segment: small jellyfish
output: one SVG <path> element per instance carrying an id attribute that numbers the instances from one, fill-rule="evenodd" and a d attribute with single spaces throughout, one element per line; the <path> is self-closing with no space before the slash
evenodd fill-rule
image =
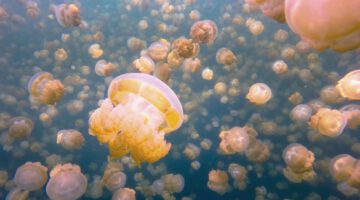
<path id="1" fill-rule="evenodd" d="M 312 115 L 312 109 L 309 105 L 305 104 L 297 104 L 290 112 L 290 118 L 295 122 L 299 123 L 303 123 L 308 122 Z"/>
<path id="2" fill-rule="evenodd" d="M 334 86 L 330 85 L 331 86 L 325 86 L 325 87 L 321 89 L 320 94 L 320 98 L 324 103 L 328 104 L 332 104 L 341 102 L 342 98 L 338 89 Z"/>
<path id="3" fill-rule="evenodd" d="M 0 188 L 4 186 L 7 182 L 9 177 L 8 176 L 8 172 L 4 170 L 0 170 Z"/>
<path id="4" fill-rule="evenodd" d="M 32 76 L 32 77 L 28 83 L 28 90 L 32 98 L 37 101 L 41 103 L 52 105 L 58 102 L 64 94 L 64 87 L 62 83 L 58 80 L 53 78 L 53 75 L 47 72 L 45 72 L 41 71 Z"/>
<path id="5" fill-rule="evenodd" d="M 172 71 L 170 65 L 166 63 L 161 63 L 163 64 L 160 64 L 156 66 L 155 67 L 154 76 L 155 76 L 161 80 L 162 81 L 166 83 L 168 82 L 171 76 Z"/>
<path id="6" fill-rule="evenodd" d="M 141 56 L 141 57 L 133 61 L 132 66 L 142 73 L 150 74 L 154 71 L 155 65 L 155 64 L 152 59 L 148 56 L 144 55 L 146 56 Z"/>
<path id="7" fill-rule="evenodd" d="M 79 26 L 83 23 L 80 16 L 80 9 L 74 4 L 60 4 L 58 5 L 51 5 L 51 10 L 55 15 L 57 21 L 61 26 L 66 27 L 70 27 Z"/>
<path id="8" fill-rule="evenodd" d="M 92 44 L 88 49 L 88 52 L 91 56 L 94 60 L 95 59 L 100 58 L 104 53 L 104 52 L 101 48 L 99 44 L 95 43 L 96 44 Z"/>
<path id="9" fill-rule="evenodd" d="M 247 132 L 246 129 L 239 127 L 234 127 L 229 130 L 220 132 L 219 136 L 221 139 L 221 141 L 219 145 L 220 151 L 225 154 L 227 154 L 242 153 L 246 151 L 249 145 L 249 137 Z"/>
<path id="10" fill-rule="evenodd" d="M 310 125 L 314 130 L 323 135 L 331 137 L 335 137 L 341 134 L 342 134 L 343 131 L 347 124 L 347 120 L 346 115 L 337 110 L 333 110 L 326 108 L 320 108 L 310 119 Z"/>
<path id="11" fill-rule="evenodd" d="M 221 195 L 222 195 L 229 191 L 230 190 L 230 186 L 228 183 L 228 174 L 225 172 L 227 171 L 219 170 L 211 170 L 209 173 L 208 177 L 208 181 L 207 184 L 208 188 L 217 193 Z"/>
<path id="12" fill-rule="evenodd" d="M 14 176 L 14 181 L 19 188 L 25 190 L 29 191 L 33 191 L 38 190 L 44 186 L 46 182 L 48 177 L 47 174 L 47 168 L 40 163 L 38 162 L 26 162 L 26 163 L 19 167 L 16 171 L 15 178 Z"/>
<path id="13" fill-rule="evenodd" d="M 250 32 L 253 36 L 257 36 L 263 33 L 264 29 L 265 29 L 264 24 L 260 21 L 256 20 L 252 18 L 249 18 L 246 22 L 246 26 L 247 26 Z"/>
<path id="14" fill-rule="evenodd" d="M 236 62 L 236 58 L 235 54 L 229 49 L 224 47 L 219 49 L 218 50 L 216 54 L 216 60 L 218 64 L 227 65 L 231 65 Z"/>
<path id="15" fill-rule="evenodd" d="M 33 19 L 35 19 L 38 15 L 39 17 L 40 11 L 40 10 L 37 2 L 31 0 L 27 0 L 25 4 L 26 11 L 26 15 Z"/>
<path id="16" fill-rule="evenodd" d="M 246 96 L 246 97 L 250 102 L 256 105 L 263 105 L 267 103 L 272 97 L 272 92 L 270 88 L 264 83 L 256 83 L 252 85 L 251 86 Z"/>
<path id="17" fill-rule="evenodd" d="M 68 57 L 68 55 L 65 49 L 61 48 L 57 49 L 54 53 L 54 56 L 56 61 L 61 62 L 65 61 Z"/>
<path id="18" fill-rule="evenodd" d="M 105 61 L 107 60 L 100 59 L 102 60 L 97 61 L 95 65 L 95 73 L 100 76 L 108 76 L 112 74 L 116 69 L 116 67 L 113 63 L 109 62 Z"/>
<path id="19" fill-rule="evenodd" d="M 212 80 L 214 76 L 214 74 L 213 70 L 207 67 L 208 68 L 203 69 L 202 73 L 201 74 L 202 78 L 205 80 Z"/>
<path id="20" fill-rule="evenodd" d="M 130 37 L 127 41 L 127 46 L 130 50 L 136 52 L 134 51 L 139 51 L 145 48 L 146 46 L 146 42 L 138 38 L 134 37 Z"/>
<path id="21" fill-rule="evenodd" d="M 21 116 L 17 117 L 15 117 L 10 120 L 9 123 L 9 136 L 12 138 L 21 140 L 24 139 L 29 136 L 32 132 L 33 126 L 34 126 L 33 121 L 29 118 Z"/>
<path id="22" fill-rule="evenodd" d="M 217 34 L 218 30 L 216 25 L 213 21 L 209 20 L 201 20 L 203 21 L 199 21 L 192 25 L 190 32 L 190 36 L 193 40 L 195 42 L 209 44 L 213 43 L 217 36 Z"/>
<path id="23" fill-rule="evenodd" d="M 161 179 L 162 180 L 164 184 L 164 188 L 167 192 L 172 193 L 180 193 L 183 189 L 185 185 L 185 182 L 183 176 L 180 174 L 169 174 L 162 176 Z"/>
<path id="24" fill-rule="evenodd" d="M 191 160 L 195 160 L 200 154 L 200 148 L 193 144 L 189 143 L 185 148 L 183 152 L 187 159 Z"/>
<path id="25" fill-rule="evenodd" d="M 160 41 L 154 42 L 148 47 L 147 51 L 147 55 L 151 57 L 155 62 L 160 61 L 161 61 L 165 60 L 170 49 L 170 44 L 167 40 L 163 39 L 160 39 Z"/>
<path id="26" fill-rule="evenodd" d="M 113 193 L 112 198 L 111 200 L 136 200 L 136 195 L 134 194 L 136 194 L 135 190 L 128 188 L 121 188 L 117 190 Z"/>
<path id="27" fill-rule="evenodd" d="M 276 74 L 278 75 L 283 74 L 288 71 L 288 65 L 282 60 L 278 60 L 274 62 L 272 66 L 272 71 Z"/>
<path id="28" fill-rule="evenodd" d="M 29 191 L 20 189 L 21 188 L 16 187 L 12 189 L 11 189 L 7 195 L 6 196 L 5 200 L 27 200 L 29 195 Z"/>
<path id="29" fill-rule="evenodd" d="M 339 80 L 337 85 L 336 87 L 339 91 L 342 97 L 346 98 L 350 100 L 360 100 L 360 70 L 354 70 L 345 75 L 342 79 Z"/>
<path id="30" fill-rule="evenodd" d="M 234 181 L 233 183 L 234 187 L 240 190 L 242 190 L 246 189 L 247 181 L 247 172 L 246 168 L 240 165 L 235 163 L 231 163 L 228 168 L 228 171 L 230 175 L 233 179 Z"/>
<path id="31" fill-rule="evenodd" d="M 47 184 L 46 188 L 46 192 L 48 196 L 52 199 L 67 200 L 80 198 L 85 192 L 87 187 L 87 181 L 86 177 L 82 174 L 79 166 L 74 164 L 67 163 L 62 165 L 57 165 L 51 170 L 50 174 L 50 178 Z"/>
<path id="32" fill-rule="evenodd" d="M 85 140 L 81 133 L 79 131 L 72 129 L 63 129 L 65 130 L 60 130 L 57 134 L 57 136 L 56 143 L 61 145 L 63 147 L 68 150 L 73 150 L 80 149 L 83 145 Z"/>
<path id="33" fill-rule="evenodd" d="M 186 39 L 185 37 L 181 37 L 177 39 L 172 43 L 172 51 L 182 58 L 189 58 L 197 56 L 200 50 L 199 44 L 198 43 L 194 43 L 191 39 Z"/>
<path id="34" fill-rule="evenodd" d="M 122 172 L 122 166 L 117 163 L 113 162 L 109 162 L 105 170 L 102 178 L 102 182 L 109 191 L 113 192 L 120 188 L 122 188 L 125 186 L 127 178 L 125 173 Z"/>
<path id="35" fill-rule="evenodd" d="M 193 58 L 185 59 L 182 66 L 185 72 L 195 73 L 196 72 L 200 69 L 201 65 L 201 60 L 198 58 L 197 57 Z"/>
<path id="36" fill-rule="evenodd" d="M 96 136 L 100 143 L 108 143 L 110 152 L 110 159 L 119 158 L 129 153 L 133 159 L 138 164 L 145 162 L 152 163 L 162 158 L 169 152 L 171 145 L 164 140 L 165 135 L 177 129 L 181 126 L 184 117 L 181 103 L 174 92 L 165 83 L 153 76 L 141 73 L 127 73 L 119 76 L 111 81 L 108 91 L 108 98 L 103 101 L 100 107 L 91 114 L 89 121 L 89 131 L 91 135 Z"/>

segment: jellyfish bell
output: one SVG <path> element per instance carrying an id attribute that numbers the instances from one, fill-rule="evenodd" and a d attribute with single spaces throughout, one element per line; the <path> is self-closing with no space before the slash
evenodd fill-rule
<path id="1" fill-rule="evenodd" d="M 234 127 L 227 131 L 222 131 L 219 136 L 221 140 L 219 147 L 222 153 L 229 154 L 238 153 L 242 153 L 246 151 L 249 145 L 249 137 L 247 132 L 246 129 L 239 127 Z"/>
<path id="2" fill-rule="evenodd" d="M 217 36 L 218 29 L 216 25 L 213 21 L 209 20 L 201 20 L 203 21 L 198 21 L 194 24 L 192 26 L 190 32 L 190 36 L 193 40 L 195 42 L 209 44 L 213 43 Z"/>
<path id="3" fill-rule="evenodd" d="M 350 155 L 346 154 L 340 154 L 333 158 L 330 162 L 330 173 L 335 180 L 338 181 L 345 181 L 349 179 L 349 178 L 352 174 L 355 168 L 355 163 L 356 165 L 357 160 Z"/>
<path id="4" fill-rule="evenodd" d="M 72 129 L 63 129 L 58 132 L 57 135 L 56 143 L 59 144 L 66 149 L 70 150 L 74 150 L 79 149 L 83 146 L 85 140 L 81 133 L 79 131 Z"/>
<path id="5" fill-rule="evenodd" d="M 226 171 L 218 170 L 211 170 L 209 173 L 208 177 L 208 181 L 207 184 L 208 188 L 217 193 L 221 195 L 226 194 L 224 193 L 229 192 L 230 188 L 230 186 L 228 183 L 228 173 L 227 175 Z"/>
<path id="6" fill-rule="evenodd" d="M 262 105 L 267 103 L 272 97 L 272 92 L 270 88 L 264 83 L 255 83 L 249 88 L 249 92 L 247 93 L 246 98 L 252 103 L 256 105 Z"/>
<path id="7" fill-rule="evenodd" d="M 312 128 L 316 131 L 323 135 L 331 137 L 335 137 L 341 134 L 342 134 L 343 131 L 347 124 L 347 120 L 346 115 L 337 110 L 333 110 L 326 108 L 320 108 L 310 119 L 309 123 L 311 127 Z"/>
<path id="8" fill-rule="evenodd" d="M 37 190 L 41 188 L 45 185 L 46 182 L 48 177 L 47 174 L 47 168 L 40 163 L 38 162 L 28 162 L 20 166 L 16 171 L 16 175 L 15 173 L 14 181 L 19 188 L 25 190 L 29 191 L 33 191 Z"/>
<path id="9" fill-rule="evenodd" d="M 136 194 L 135 190 L 128 188 L 121 188 L 117 190 L 113 193 L 112 198 L 111 200 L 136 200 L 136 195 L 134 194 Z"/>
<path id="10" fill-rule="evenodd" d="M 108 76 L 116 70 L 116 68 L 114 64 L 110 62 L 107 62 L 106 60 L 100 59 L 102 60 L 97 61 L 95 65 L 95 73 L 100 76 Z"/>
<path id="11" fill-rule="evenodd" d="M 54 4 L 50 6 L 50 8 L 51 12 L 55 14 L 55 17 L 57 21 L 61 26 L 66 27 L 72 27 L 79 26 L 83 23 L 80 16 L 80 11 L 79 7 L 74 4 L 66 4 L 62 3 L 64 4 L 54 5 Z"/>
<path id="12" fill-rule="evenodd" d="M 297 104 L 290 112 L 290 118 L 294 121 L 300 123 L 308 122 L 312 115 L 312 109 L 309 105 L 305 104 Z"/>
<path id="13" fill-rule="evenodd" d="M 29 118 L 21 116 L 17 117 L 15 117 L 10 120 L 9 123 L 9 135 L 11 138 L 18 139 L 24 139 L 29 136 L 32 132 L 33 126 L 34 126 L 33 121 Z"/>
<path id="14" fill-rule="evenodd" d="M 339 80 L 337 85 L 336 87 L 339 91 L 342 97 L 346 98 L 350 100 L 360 100 L 360 70 L 354 70 L 345 75 L 342 79 Z"/>
<path id="15" fill-rule="evenodd" d="M 180 127 L 184 117 L 181 103 L 174 92 L 165 83 L 153 76 L 140 73 L 129 73 L 118 76 L 110 83 L 108 91 L 108 99 L 104 100 L 100 107 L 91 114 L 89 121 L 90 126 L 89 131 L 91 135 L 96 136 L 100 143 L 108 143 L 110 152 L 110 159 L 119 158 L 129 153 L 133 159 L 138 164 L 145 162 L 152 163 L 162 158 L 169 152 L 171 145 L 164 140 L 164 136 Z"/>

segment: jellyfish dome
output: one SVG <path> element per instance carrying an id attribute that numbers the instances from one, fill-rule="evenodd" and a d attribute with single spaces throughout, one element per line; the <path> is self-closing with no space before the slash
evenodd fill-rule
<path id="1" fill-rule="evenodd" d="M 14 181 L 18 187 L 24 190 L 30 191 L 34 191 L 40 189 L 46 183 L 47 179 L 47 169 L 44 165 L 43 167 L 39 162 L 31 163 L 33 162 L 28 162 L 16 169 L 16 175 L 15 173 Z"/>
<path id="2" fill-rule="evenodd" d="M 360 100 L 360 70 L 354 70 L 345 75 L 342 79 L 339 80 L 337 86 L 336 86 L 340 93 L 342 97 L 344 97 L 350 100 Z"/>
<path id="3" fill-rule="evenodd" d="M 100 107 L 94 111 L 89 120 L 89 131 L 91 135 L 96 136 L 100 143 L 108 143 L 111 159 L 119 158 L 129 153 L 135 162 L 138 164 L 145 162 L 153 163 L 165 156 L 169 152 L 171 145 L 164 140 L 164 136 L 180 127 L 184 118 L 182 106 L 176 95 L 165 83 L 153 76 L 140 73 L 127 73 L 117 77 L 110 83 L 108 91 L 108 98 L 104 100 Z"/>

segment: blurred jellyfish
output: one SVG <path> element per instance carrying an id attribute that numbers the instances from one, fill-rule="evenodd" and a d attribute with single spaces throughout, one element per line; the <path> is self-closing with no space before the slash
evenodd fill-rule
<path id="1" fill-rule="evenodd" d="M 128 188 L 121 188 L 117 190 L 113 193 L 112 198 L 111 200 L 136 200 L 136 195 L 134 194 L 136 194 L 135 190 Z"/>
<path id="2" fill-rule="evenodd" d="M 132 51 L 139 51 L 145 48 L 146 46 L 146 42 L 138 38 L 134 37 L 130 37 L 127 41 L 127 47 Z"/>
<path id="3" fill-rule="evenodd" d="M 275 74 L 280 75 L 278 74 L 282 74 L 288 71 L 288 65 L 282 60 L 278 60 L 274 62 L 272 66 L 272 70 Z"/>
<path id="4" fill-rule="evenodd" d="M 185 37 L 181 37 L 177 39 L 172 43 L 172 51 L 179 56 L 183 58 L 189 58 L 197 56 L 200 50 L 199 44 L 197 43 L 193 43 L 191 39 L 186 39 Z"/>
<path id="5" fill-rule="evenodd" d="M 330 85 L 331 86 L 325 86 L 325 87 L 321 89 L 320 94 L 320 98 L 324 103 L 328 104 L 332 104 L 341 102 L 342 98 L 338 89 L 334 86 Z"/>
<path id="6" fill-rule="evenodd" d="M 46 189 L 47 194 L 51 199 L 62 200 L 78 199 L 85 193 L 87 186 L 87 181 L 86 177 L 82 174 L 79 166 L 68 163 L 61 165 L 57 165 L 51 170 L 50 174 L 50 178 L 47 184 Z"/>
<path id="7" fill-rule="evenodd" d="M 345 2 L 341 0 L 319 0 L 315 2 L 311 0 L 304 0 L 300 1 L 294 0 L 285 0 L 285 12 L 286 20 L 290 28 L 304 40 L 309 43 L 315 48 L 319 50 L 323 50 L 327 48 L 342 52 L 351 50 L 360 47 L 360 29 L 359 25 L 360 15 L 358 15 L 358 9 L 360 6 L 360 2 L 356 0 L 350 0 Z M 318 8 L 322 8 L 322 12 L 318 12 Z M 308 23 L 310 21 L 313 23 Z"/>
<path id="8" fill-rule="evenodd" d="M 0 170 L 0 187 L 3 187 L 6 183 L 8 180 L 8 172 L 4 170 Z"/>
<path id="9" fill-rule="evenodd" d="M 212 80 L 214 76 L 214 74 L 213 70 L 207 67 L 208 68 L 203 69 L 202 73 L 201 75 L 204 80 Z"/>
<path id="10" fill-rule="evenodd" d="M 102 182 L 109 191 L 113 192 L 120 188 L 124 187 L 126 183 L 127 178 L 125 174 L 121 171 L 122 169 L 122 168 L 118 163 L 110 162 L 107 166 L 105 170 L 102 178 Z"/>
<path id="11" fill-rule="evenodd" d="M 51 10 L 55 15 L 57 21 L 61 26 L 66 27 L 70 27 L 79 26 L 83 23 L 80 16 L 80 9 L 74 4 L 60 4 L 58 5 L 51 5 Z"/>
<path id="12" fill-rule="evenodd" d="M 247 132 L 246 129 L 239 127 L 234 127 L 229 130 L 220 132 L 219 137 L 221 138 L 221 142 L 220 143 L 219 148 L 222 153 L 227 154 L 242 153 L 246 151 L 249 145 L 249 137 Z"/>
<path id="13" fill-rule="evenodd" d="M 228 65 L 232 65 L 236 60 L 236 56 L 235 55 L 230 49 L 226 48 L 219 48 L 216 54 L 216 60 L 218 64 Z"/>
<path id="14" fill-rule="evenodd" d="M 73 150 L 80 149 L 83 145 L 85 140 L 81 133 L 79 131 L 72 129 L 63 129 L 58 132 L 57 135 L 56 143 L 61 145 L 63 147 L 68 150 Z"/>
<path id="15" fill-rule="evenodd" d="M 240 190 L 245 190 L 246 188 L 247 176 L 247 172 L 246 168 L 240 165 L 235 163 L 231 163 L 228 168 L 228 171 L 231 176 L 234 180 L 234 184 L 233 182 L 234 187 Z"/>
<path id="16" fill-rule="evenodd" d="M 21 140 L 26 138 L 32 133 L 33 125 L 34 127 L 33 121 L 29 118 L 21 116 L 17 117 L 15 117 L 10 120 L 9 123 L 9 136 L 12 138 Z"/>
<path id="17" fill-rule="evenodd" d="M 154 76 L 155 76 L 161 80 L 162 81 L 166 83 L 168 82 L 171 76 L 171 68 L 168 63 L 163 63 L 161 64 L 160 64 L 156 66 L 155 67 Z"/>
<path id="18" fill-rule="evenodd" d="M 108 143 L 110 152 L 110 156 L 112 159 L 121 157 L 129 153 L 133 159 L 138 164 L 145 162 L 152 163 L 162 158 L 169 152 L 171 145 L 167 143 L 164 139 L 165 134 L 173 131 L 181 126 L 183 119 L 183 113 L 182 106 L 175 93 L 164 83 L 155 77 L 146 74 L 136 73 L 128 73 L 113 79 L 109 86 L 108 93 L 108 99 L 104 100 L 99 108 L 92 113 L 89 120 L 89 131 L 91 135 L 96 136 L 100 143 Z"/>
<path id="19" fill-rule="evenodd" d="M 290 117 L 294 122 L 301 123 L 308 122 L 312 115 L 312 109 L 309 105 L 305 104 L 297 104 L 290 112 Z"/>
<path id="20" fill-rule="evenodd" d="M 56 61 L 61 62 L 65 61 L 68 57 L 68 55 L 65 49 L 61 48 L 57 49 L 54 53 L 54 56 Z"/>
<path id="21" fill-rule="evenodd" d="M 198 161 L 192 161 L 191 164 L 190 163 L 192 169 L 196 170 L 200 169 L 201 165 L 202 164 Z"/>
<path id="22" fill-rule="evenodd" d="M 38 15 L 39 17 L 40 11 L 40 10 L 37 2 L 31 0 L 27 0 L 25 4 L 26 11 L 26 15 L 33 19 L 35 19 Z"/>
<path id="23" fill-rule="evenodd" d="M 213 43 L 217 36 L 217 32 L 218 30 L 216 25 L 213 21 L 209 20 L 202 20 L 204 21 L 199 21 L 192 25 L 190 32 L 190 36 L 193 40 L 195 42 L 209 44 Z"/>
<path id="24" fill-rule="evenodd" d="M 101 179 L 101 177 L 97 175 L 94 175 L 93 178 L 93 180 L 89 185 L 86 192 L 86 196 L 88 196 L 94 199 L 97 199 L 103 196 L 103 185 Z"/>
<path id="25" fill-rule="evenodd" d="M 64 94 L 64 87 L 62 83 L 58 80 L 53 78 L 53 75 L 47 72 L 45 72 L 41 71 L 32 76 L 32 77 L 28 83 L 28 90 L 32 98 L 37 101 L 41 103 L 48 104 L 52 105 L 58 102 Z"/>
<path id="26" fill-rule="evenodd" d="M 252 85 L 251 86 L 246 96 L 246 97 L 250 102 L 256 105 L 263 105 L 267 103 L 272 97 L 272 92 L 270 88 L 264 83 L 256 83 Z"/>
<path id="27" fill-rule="evenodd" d="M 340 182 L 345 183 L 350 187 L 358 189 L 360 189 L 360 180 L 359 176 L 360 170 L 360 161 L 347 154 L 342 154 L 333 158 L 330 163 L 330 172 L 332 176 L 336 181 Z"/>
<path id="28" fill-rule="evenodd" d="M 251 5 L 259 6 L 261 9 L 264 15 L 273 19 L 281 23 L 283 23 L 285 22 L 284 3 L 286 1 L 282 0 L 246 0 L 245 2 L 250 4 Z"/>
<path id="29" fill-rule="evenodd" d="M 187 159 L 191 160 L 195 160 L 200 154 L 200 148 L 193 144 L 189 143 L 185 148 L 183 152 Z"/>
<path id="30" fill-rule="evenodd" d="M 198 58 L 197 57 L 193 58 L 185 59 L 183 63 L 183 68 L 185 72 L 195 73 L 196 72 L 200 69 L 201 65 L 201 60 Z"/>
<path id="31" fill-rule="evenodd" d="M 340 93 L 342 97 L 344 97 L 350 100 L 360 100 L 360 89 L 359 91 L 360 83 L 360 70 L 354 70 L 345 75 L 342 79 L 339 80 L 337 86 L 336 86 Z"/>
<path id="32" fill-rule="evenodd" d="M 212 145 L 212 141 L 210 139 L 204 138 L 206 139 L 203 139 L 200 143 L 201 148 L 205 150 L 209 150 L 210 149 Z"/>
<path id="33" fill-rule="evenodd" d="M 217 193 L 221 195 L 225 194 L 225 193 L 230 191 L 230 186 L 228 183 L 228 174 L 225 172 L 227 171 L 217 170 L 211 170 L 209 173 L 208 177 L 208 181 L 207 184 L 208 188 Z"/>
<path id="34" fill-rule="evenodd" d="M 297 183 L 300 182 L 313 180 L 316 174 L 315 173 L 313 169 L 313 164 L 315 160 L 314 154 L 301 144 L 294 143 L 289 145 L 284 149 L 283 154 L 283 158 L 287 166 L 284 168 L 283 172 L 285 176 L 289 181 Z"/>
<path id="35" fill-rule="evenodd" d="M 150 74 L 154 71 L 155 65 L 155 64 L 152 59 L 148 56 L 141 56 L 141 57 L 133 61 L 132 66 L 136 69 L 142 73 Z"/>
<path id="36" fill-rule="evenodd" d="M 95 65 L 95 73 L 100 76 L 108 76 L 112 74 L 116 69 L 116 67 L 113 63 L 109 62 L 105 61 L 107 60 L 100 59 L 102 60 L 97 61 Z"/>
<path id="37" fill-rule="evenodd" d="M 164 190 L 165 190 L 170 193 L 179 193 L 183 190 L 185 183 L 183 176 L 180 174 L 167 174 L 163 176 L 162 175 L 161 179 L 164 185 Z"/>
<path id="38" fill-rule="evenodd" d="M 253 18 L 249 18 L 246 22 L 246 26 L 247 26 L 249 30 L 252 35 L 257 36 L 263 33 L 263 32 L 265 28 L 262 22 L 254 19 Z"/>
<path id="39" fill-rule="evenodd" d="M 100 58 L 104 53 L 104 52 L 101 48 L 99 44 L 95 43 L 96 44 L 92 44 L 88 49 L 88 52 L 91 56 L 94 60 L 95 59 Z"/>
<path id="40" fill-rule="evenodd" d="M 6 196 L 5 200 L 27 200 L 29 195 L 29 191 L 21 189 L 17 187 L 14 188 L 10 190 L 12 191 L 9 191 L 9 192 Z"/>
<path id="41" fill-rule="evenodd" d="M 25 190 L 29 191 L 33 191 L 37 190 L 41 188 L 45 185 L 46 182 L 48 177 L 47 174 L 47 168 L 40 163 L 38 162 L 26 162 L 26 163 L 19 167 L 16 171 L 15 178 L 14 176 L 14 181 L 19 188 Z"/>
<path id="42" fill-rule="evenodd" d="M 161 61 L 165 60 L 170 49 L 170 44 L 167 40 L 163 39 L 158 40 L 160 41 L 154 42 L 148 47 L 147 51 L 147 55 L 151 57 L 153 61 Z"/>
<path id="43" fill-rule="evenodd" d="M 253 138 L 249 140 L 251 141 L 250 143 L 248 148 L 245 152 L 245 154 L 248 160 L 249 160 L 256 163 L 260 163 L 264 162 L 269 159 L 270 155 L 270 149 L 269 144 L 266 143 L 259 140 L 254 140 Z M 250 138 L 253 137 L 252 135 Z M 253 140 L 255 141 L 252 141 L 250 140 Z"/>
<path id="44" fill-rule="evenodd" d="M 326 108 L 320 108 L 310 119 L 310 125 L 314 130 L 323 135 L 331 137 L 335 137 L 341 134 L 342 134 L 343 131 L 347 124 L 347 120 L 346 115 L 337 110 L 333 110 Z"/>

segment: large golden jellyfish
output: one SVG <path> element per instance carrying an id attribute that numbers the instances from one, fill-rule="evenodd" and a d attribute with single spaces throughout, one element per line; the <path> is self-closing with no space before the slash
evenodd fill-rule
<path id="1" fill-rule="evenodd" d="M 66 27 L 70 27 L 79 26 L 83 23 L 82 22 L 80 15 L 80 9 L 74 4 L 61 4 L 57 5 L 53 5 L 51 6 L 51 10 L 55 15 L 55 17 L 57 21 L 61 26 Z"/>
<path id="2" fill-rule="evenodd" d="M 46 104 L 52 105 L 59 101 L 64 94 L 64 87 L 62 83 L 58 80 L 53 78 L 53 75 L 47 72 L 42 71 L 37 73 L 32 77 L 28 83 L 28 90 L 32 98 L 36 101 Z"/>
<path id="3" fill-rule="evenodd" d="M 202 20 L 204 21 L 199 21 L 192 25 L 190 32 L 190 36 L 193 40 L 193 42 L 195 42 L 209 44 L 213 43 L 217 36 L 217 32 L 218 30 L 216 25 L 213 21 L 209 20 Z"/>
<path id="4" fill-rule="evenodd" d="M 110 83 L 108 91 L 108 98 L 104 100 L 99 108 L 94 111 L 89 120 L 89 131 L 91 135 L 96 136 L 99 142 L 108 144 L 110 153 L 110 158 L 113 159 L 119 158 L 129 153 L 135 162 L 138 164 L 145 162 L 153 163 L 165 156 L 169 152 L 171 145 L 164 140 L 164 136 L 180 127 L 184 118 L 182 106 L 175 93 L 164 83 L 155 77 L 150 75 L 139 73 L 129 73 L 118 76 Z"/>
<path id="5" fill-rule="evenodd" d="M 307 42 L 316 49 L 321 50 L 328 48 L 342 52 L 351 50 L 360 47 L 360 14 L 359 16 L 360 1 L 356 0 L 349 0 L 345 1 L 341 0 L 319 0 L 315 1 L 311 0 L 285 0 L 285 14 L 286 20 L 292 30 L 300 36 L 303 40 Z M 321 12 L 319 12 L 319 8 L 321 8 Z"/>
<path id="6" fill-rule="evenodd" d="M 310 119 L 310 125 L 314 130 L 323 135 L 331 137 L 335 137 L 341 134 L 346 126 L 347 124 L 347 119 L 346 115 L 341 112 L 337 110 L 333 110 L 326 108 L 320 108 Z"/>
<path id="7" fill-rule="evenodd" d="M 336 86 L 340 93 L 342 97 L 344 97 L 350 100 L 360 100 L 360 70 L 354 70 L 345 75 L 342 79 L 339 80 L 337 86 Z"/>

